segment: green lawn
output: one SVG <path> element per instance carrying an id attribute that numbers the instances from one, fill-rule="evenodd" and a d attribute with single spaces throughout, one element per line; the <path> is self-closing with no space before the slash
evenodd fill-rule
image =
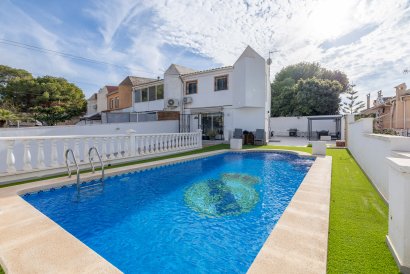
<path id="1" fill-rule="evenodd" d="M 328 259 L 328 273 L 399 273 L 398 269 L 391 254 L 385 242 L 388 227 L 388 208 L 350 154 L 347 149 L 328 149 L 328 155 L 333 156 L 329 236 Z M 228 145 L 218 145 L 193 151 L 125 164 L 128 165 L 175 157 L 228 148 Z M 305 147 L 266 146 L 262 148 L 271 148 L 301 151 L 311 153 L 311 148 Z"/>

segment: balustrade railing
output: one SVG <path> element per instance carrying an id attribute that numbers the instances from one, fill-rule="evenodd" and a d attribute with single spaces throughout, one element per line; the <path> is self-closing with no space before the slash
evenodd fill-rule
<path id="1" fill-rule="evenodd" d="M 72 149 L 76 158 L 80 165 L 88 163 L 88 149 L 93 146 L 100 150 L 103 161 L 122 160 L 126 161 L 133 157 L 137 158 L 162 153 L 169 153 L 199 148 L 202 147 L 202 136 L 201 132 L 194 132 L 192 133 L 172 133 L 150 134 L 134 134 L 77 136 L 50 136 L 0 137 L 0 157 L 6 158 L 6 161 L 0 161 L 0 175 L 9 175 L 42 170 L 59 168 L 65 166 L 64 157 L 64 151 L 70 148 Z"/>

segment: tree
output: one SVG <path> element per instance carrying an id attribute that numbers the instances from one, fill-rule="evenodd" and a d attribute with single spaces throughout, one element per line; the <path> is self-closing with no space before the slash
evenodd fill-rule
<path id="1" fill-rule="evenodd" d="M 299 80 L 306 80 L 310 79 L 334 81 L 338 82 L 341 86 L 341 90 L 337 89 L 337 96 L 346 91 L 350 85 L 347 76 L 342 72 L 337 70 L 333 71 L 321 67 L 319 63 L 309 63 L 303 62 L 297 64 L 291 65 L 284 68 L 278 73 L 276 74 L 275 79 L 271 86 L 272 92 L 272 106 L 271 113 L 273 117 L 282 116 L 286 116 L 303 115 L 299 113 L 308 113 L 308 112 L 303 105 L 301 107 L 301 101 L 297 99 L 303 97 L 300 89 L 303 85 L 299 85 Z M 324 82 L 316 81 L 316 87 L 323 85 L 330 86 Z M 324 100 L 318 100 L 317 103 L 321 103 Z M 330 112 L 334 112 L 333 105 Z M 321 86 L 318 91 L 323 91 Z M 321 108 L 317 106 L 313 106 L 317 109 Z M 330 98 L 333 102 L 334 97 Z M 331 114 L 329 113 L 320 113 L 323 114 Z"/>
<path id="2" fill-rule="evenodd" d="M 347 114 L 353 114 L 357 113 L 362 109 L 365 107 L 365 103 L 362 101 L 357 101 L 358 95 L 357 96 L 358 91 L 353 90 L 354 86 L 355 85 L 351 85 L 346 93 L 347 95 L 346 99 L 347 99 L 341 106 L 343 112 Z"/>
<path id="3" fill-rule="evenodd" d="M 14 113 L 9 110 L 0 108 L 0 127 L 4 127 L 4 126 L 8 121 L 12 120 L 16 120 L 17 118 L 17 117 Z"/>
<path id="4" fill-rule="evenodd" d="M 17 69 L 2 65 L 0 65 L 0 86 L 6 86 L 8 83 L 9 82 L 15 79 L 23 79 L 32 78 L 32 75 L 28 72 L 25 70 L 21 69 Z"/>
<path id="5" fill-rule="evenodd" d="M 0 70 L 0 81 L 3 81 L 0 87 L 0 105 L 13 105 L 21 113 L 27 113 L 32 117 L 48 125 L 54 125 L 59 122 L 62 122 L 84 113 L 86 109 L 86 101 L 83 92 L 75 85 L 62 78 L 58 78 L 49 76 L 33 78 L 28 72 L 7 67 L 1 65 Z"/>
<path id="6" fill-rule="evenodd" d="M 337 81 L 325 80 L 318 79 L 314 77 L 304 80 L 299 80 L 297 84 L 297 88 L 298 92 L 296 96 L 296 103 L 295 114 L 298 116 L 323 115 L 333 115 L 338 113 L 340 102 L 340 95 L 344 87 Z"/>

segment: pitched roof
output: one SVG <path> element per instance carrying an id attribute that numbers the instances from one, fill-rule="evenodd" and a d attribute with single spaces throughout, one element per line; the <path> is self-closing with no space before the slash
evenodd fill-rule
<path id="1" fill-rule="evenodd" d="M 109 86 L 107 85 L 105 86 L 108 92 L 109 93 L 114 91 L 118 89 L 118 86 Z"/>
<path id="2" fill-rule="evenodd" d="M 200 71 L 196 71 L 189 73 L 181 74 L 184 76 L 196 75 L 198 74 L 212 72 L 223 70 L 233 69 L 232 68 L 234 67 L 232 66 L 223 66 L 225 67 L 214 68 Z"/>
<path id="3" fill-rule="evenodd" d="M 140 84 L 149 82 L 157 80 L 158 79 L 148 78 L 132 76 L 128 76 L 119 84 L 122 85 L 128 85 L 135 86 Z"/>

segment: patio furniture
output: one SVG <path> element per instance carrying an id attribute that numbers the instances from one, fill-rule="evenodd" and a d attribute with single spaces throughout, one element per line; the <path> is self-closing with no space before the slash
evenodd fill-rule
<path id="1" fill-rule="evenodd" d="M 247 145 L 253 145 L 254 143 L 254 134 L 252 132 L 244 131 L 244 144 Z"/>
<path id="2" fill-rule="evenodd" d="M 266 143 L 266 137 L 265 130 L 263 129 L 256 129 L 254 140 L 254 144 L 257 145 L 265 145 Z"/>
<path id="3" fill-rule="evenodd" d="M 323 130 L 319 131 L 317 131 L 317 137 L 319 141 L 321 138 L 321 136 L 327 136 L 329 135 L 329 131 Z"/>
<path id="4" fill-rule="evenodd" d="M 346 145 L 346 144 L 345 140 L 336 140 L 336 147 L 345 147 Z"/>
<path id="5" fill-rule="evenodd" d="M 292 129 L 287 130 L 289 131 L 289 137 L 297 137 L 297 133 L 298 129 L 294 128 Z"/>
<path id="6" fill-rule="evenodd" d="M 233 135 L 233 138 L 236 139 L 241 139 L 243 138 L 243 134 L 242 129 L 235 128 Z"/>
<path id="7" fill-rule="evenodd" d="M 320 136 L 320 141 L 331 141 L 332 137 L 328 135 L 324 135 Z"/>

